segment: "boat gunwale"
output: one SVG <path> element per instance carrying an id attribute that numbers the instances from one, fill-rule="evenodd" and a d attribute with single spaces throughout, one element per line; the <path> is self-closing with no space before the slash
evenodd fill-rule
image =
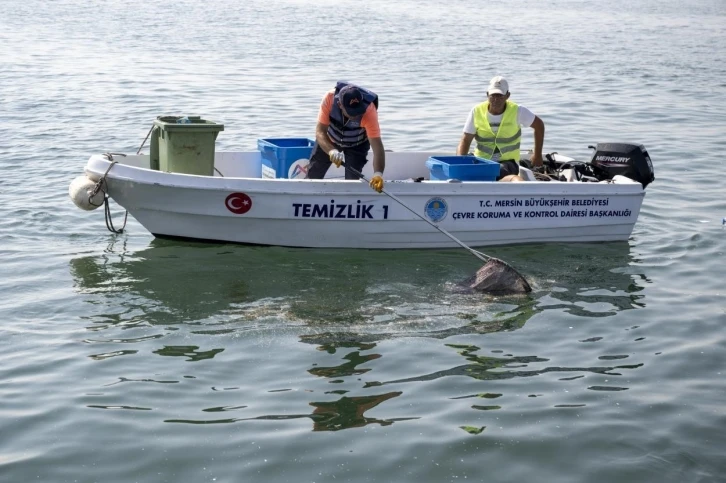
<path id="1" fill-rule="evenodd" d="M 236 191 L 243 190 L 249 193 L 288 195 L 304 195 L 317 196 L 334 195 L 369 196 L 373 194 L 367 185 L 359 181 L 326 178 L 319 180 L 297 179 L 272 179 L 249 177 L 225 177 L 163 172 L 123 163 L 123 159 L 114 160 L 121 170 L 109 169 L 112 162 L 103 155 L 94 155 L 88 160 L 84 171 L 89 178 L 96 181 L 104 175 L 111 181 L 125 181 L 152 186 L 161 186 L 167 188 L 221 191 Z M 639 182 L 625 183 L 605 183 L 542 181 L 526 181 L 513 183 L 486 181 L 466 181 L 454 182 L 425 180 L 421 182 L 401 182 L 401 180 L 387 180 L 386 190 L 401 196 L 514 196 L 518 197 L 541 196 L 645 196 L 645 190 Z M 297 189 L 284 189 L 293 186 Z M 133 176 L 136 172 L 140 176 Z"/>

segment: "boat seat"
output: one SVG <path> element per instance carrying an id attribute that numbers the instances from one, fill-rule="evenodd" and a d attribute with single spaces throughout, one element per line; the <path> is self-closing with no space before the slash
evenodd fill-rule
<path id="1" fill-rule="evenodd" d="M 529 181 L 536 181 L 536 178 L 532 170 L 520 165 L 519 170 L 519 176 L 524 179 L 522 180 Z"/>

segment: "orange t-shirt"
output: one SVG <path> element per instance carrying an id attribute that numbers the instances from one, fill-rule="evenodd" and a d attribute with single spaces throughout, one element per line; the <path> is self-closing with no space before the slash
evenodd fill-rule
<path id="1" fill-rule="evenodd" d="M 361 119 L 360 124 L 363 129 L 365 129 L 368 138 L 380 138 L 381 136 L 376 106 L 371 103 L 366 110 Z M 334 100 L 335 92 L 336 91 L 332 90 L 323 96 L 318 116 L 318 122 L 326 125 L 330 125 L 330 115 Z"/>

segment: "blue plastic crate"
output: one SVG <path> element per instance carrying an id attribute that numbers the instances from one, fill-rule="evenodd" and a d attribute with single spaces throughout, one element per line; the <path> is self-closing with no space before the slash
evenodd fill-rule
<path id="1" fill-rule="evenodd" d="M 290 170 L 294 163 L 301 161 L 298 165 L 307 164 L 302 162 L 310 159 L 315 145 L 315 141 L 305 138 L 266 138 L 257 140 L 258 149 L 261 153 L 262 169 L 262 178 L 288 178 L 295 174 L 290 172 L 300 170 Z"/>
<path id="2" fill-rule="evenodd" d="M 463 181 L 496 181 L 500 171 L 500 163 L 486 159 L 477 157 L 470 155 L 464 156 L 432 156 L 426 161 L 426 165 L 429 169 L 431 180 L 438 180 L 457 179 Z"/>

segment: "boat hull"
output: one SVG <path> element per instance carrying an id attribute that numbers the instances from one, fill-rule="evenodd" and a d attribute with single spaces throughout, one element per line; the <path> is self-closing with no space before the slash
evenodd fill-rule
<path id="1" fill-rule="evenodd" d="M 628 240 L 637 219 L 645 192 L 639 183 L 626 180 L 614 183 L 551 182 L 539 181 L 513 183 L 424 181 L 420 182 L 387 182 L 385 189 L 414 211 L 416 215 L 387 195 L 377 193 L 361 182 L 336 179 L 314 180 L 275 180 L 246 177 L 211 177 L 167 173 L 146 169 L 132 158 L 127 164 L 116 163 L 107 173 L 108 194 L 151 233 L 158 236 L 290 247 L 396 249 L 457 247 L 456 243 L 420 218 L 425 218 L 472 247 L 542 242 L 590 242 Z M 97 181 L 108 169 L 111 163 L 102 156 L 92 156 L 86 167 L 87 176 Z M 416 169 L 407 172 L 417 174 L 427 158 L 423 153 Z M 395 156 L 389 156 L 389 163 L 395 163 Z"/>

